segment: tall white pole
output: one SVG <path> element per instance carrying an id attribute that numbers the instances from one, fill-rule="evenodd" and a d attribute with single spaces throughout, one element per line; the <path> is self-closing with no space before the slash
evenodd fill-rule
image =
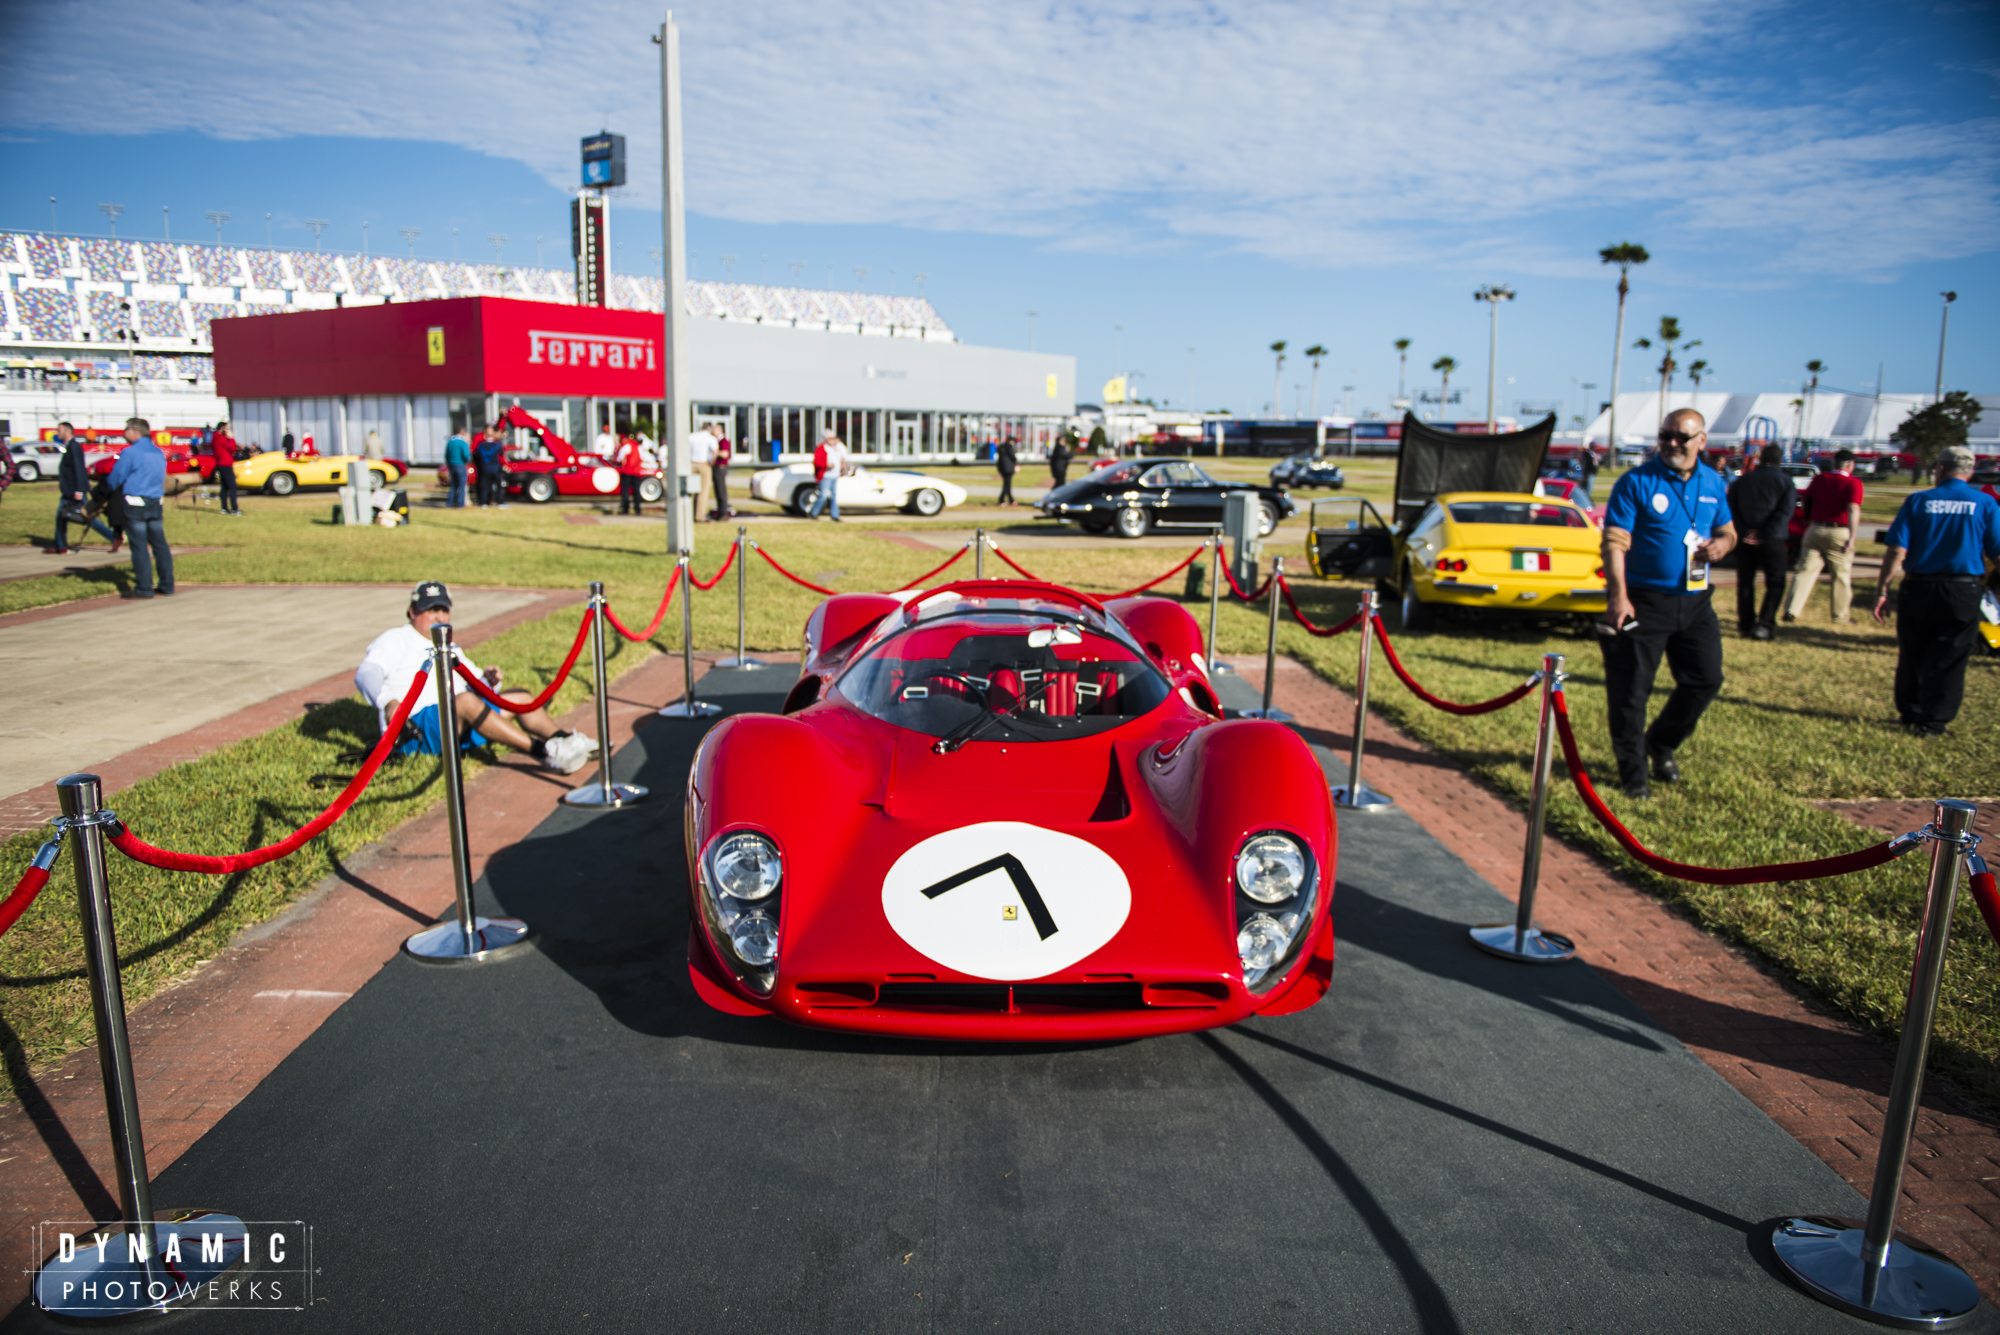
<path id="1" fill-rule="evenodd" d="M 1489 298 L 1490 315 L 1489 362 L 1488 389 L 1486 412 L 1486 422 L 1488 433 L 1493 433 L 1495 426 L 1495 399 L 1497 352 L 1497 325 L 1499 301 L 1496 296 Z"/>
<path id="2" fill-rule="evenodd" d="M 1950 304 L 1958 298 L 1956 292 L 1944 292 L 1940 294 L 1943 299 L 1937 372 L 1934 391 L 1934 404 L 1941 402 Z"/>
<path id="3" fill-rule="evenodd" d="M 666 468 L 668 551 L 674 553 L 692 549 L 693 501 L 685 493 L 691 471 L 688 439 L 689 395 L 687 363 L 686 266 L 680 65 L 677 28 L 669 10 L 655 39 L 660 46 L 663 147 L 663 241 L 665 272 L 665 335 L 663 419 L 659 426 L 661 455 Z"/>

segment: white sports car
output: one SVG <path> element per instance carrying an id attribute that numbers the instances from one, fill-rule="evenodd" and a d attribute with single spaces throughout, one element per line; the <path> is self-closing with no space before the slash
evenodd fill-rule
<path id="1" fill-rule="evenodd" d="M 968 496 L 963 487 L 915 470 L 878 470 L 856 465 L 852 473 L 841 478 L 836 491 L 840 508 L 898 508 L 917 515 L 934 516 L 947 507 L 964 504 Z M 750 493 L 757 499 L 784 506 L 795 514 L 803 514 L 818 489 L 810 463 L 796 463 L 755 472 L 750 481 Z"/>

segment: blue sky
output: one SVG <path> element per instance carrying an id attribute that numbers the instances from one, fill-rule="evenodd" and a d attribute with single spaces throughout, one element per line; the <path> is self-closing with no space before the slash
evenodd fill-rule
<path id="1" fill-rule="evenodd" d="M 1956 289 L 1947 384 L 2000 393 L 2000 11 L 1992 4 L 1552 1 L 1510 9 L 1461 0 L 1365 0 L 1361 3 L 867 3 L 705 0 L 676 10 L 685 55 L 690 249 L 696 276 L 793 281 L 904 292 L 924 290 L 966 341 L 1072 352 L 1086 391 L 1121 368 L 1139 372 L 1138 392 L 1178 404 L 1259 413 L 1272 396 L 1271 340 L 1327 345 L 1318 405 L 1385 408 L 1396 387 L 1395 337 L 1410 337 L 1413 384 L 1441 353 L 1457 357 L 1469 417 L 1483 411 L 1488 327 L 1475 287 L 1504 282 L 1519 294 L 1501 313 L 1500 402 L 1584 406 L 1583 384 L 1608 385 L 1615 279 L 1595 251 L 1619 239 L 1645 243 L 1655 258 L 1635 274 L 1627 341 L 1674 314 L 1715 368 L 1710 389 L 1786 389 L 1819 357 L 1840 389 L 1928 390 L 1935 371 L 1940 289 Z M 178 238 L 214 238 L 204 212 L 227 210 L 229 237 L 310 246 L 305 218 L 329 219 L 326 245 L 404 253 L 399 227 L 420 227 L 419 255 L 491 256 L 499 233 L 507 261 L 563 263 L 578 137 L 604 125 L 629 136 L 634 182 L 614 203 L 624 269 L 647 271 L 659 242 L 656 9 L 615 2 L 546 10 L 510 0 L 401 6 L 334 0 L 309 6 L 82 0 L 0 10 L 12 72 L 0 95 L 0 228 L 48 228 L 104 232 L 98 202 L 122 202 L 121 235 L 160 236 L 164 204 Z M 1284 409 L 1306 397 L 1312 372 L 1297 355 L 1284 368 Z M 1627 353 L 1625 388 L 1644 388 L 1649 358 Z"/>

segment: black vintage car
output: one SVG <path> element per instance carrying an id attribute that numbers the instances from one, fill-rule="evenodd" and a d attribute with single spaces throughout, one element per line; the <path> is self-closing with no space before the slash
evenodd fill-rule
<path id="1" fill-rule="evenodd" d="M 1270 470 L 1270 482 L 1273 487 L 1326 487 L 1337 490 L 1344 487 L 1344 472 L 1333 460 L 1306 454 L 1298 454 L 1282 460 Z"/>
<path id="2" fill-rule="evenodd" d="M 1258 497 L 1260 536 L 1270 533 L 1282 519 L 1296 512 L 1295 502 L 1280 488 L 1226 483 L 1212 478 L 1199 466 L 1183 459 L 1139 459 L 1107 466 L 1045 494 L 1040 507 L 1043 517 L 1077 524 L 1089 533 L 1112 531 L 1125 538 L 1139 538 L 1152 529 L 1208 529 L 1222 524 L 1224 497 L 1231 492 L 1253 491 Z"/>

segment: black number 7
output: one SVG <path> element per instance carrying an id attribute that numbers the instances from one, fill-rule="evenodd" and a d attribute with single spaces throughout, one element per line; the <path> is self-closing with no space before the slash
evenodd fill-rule
<path id="1" fill-rule="evenodd" d="M 1044 901 L 1020 860 L 1008 852 L 945 879 L 920 892 L 928 899 L 935 899 L 947 892 L 976 880 L 994 871 L 1005 871 L 1026 908 L 1040 938 L 1044 941 L 1056 933 L 1058 929 Z"/>

